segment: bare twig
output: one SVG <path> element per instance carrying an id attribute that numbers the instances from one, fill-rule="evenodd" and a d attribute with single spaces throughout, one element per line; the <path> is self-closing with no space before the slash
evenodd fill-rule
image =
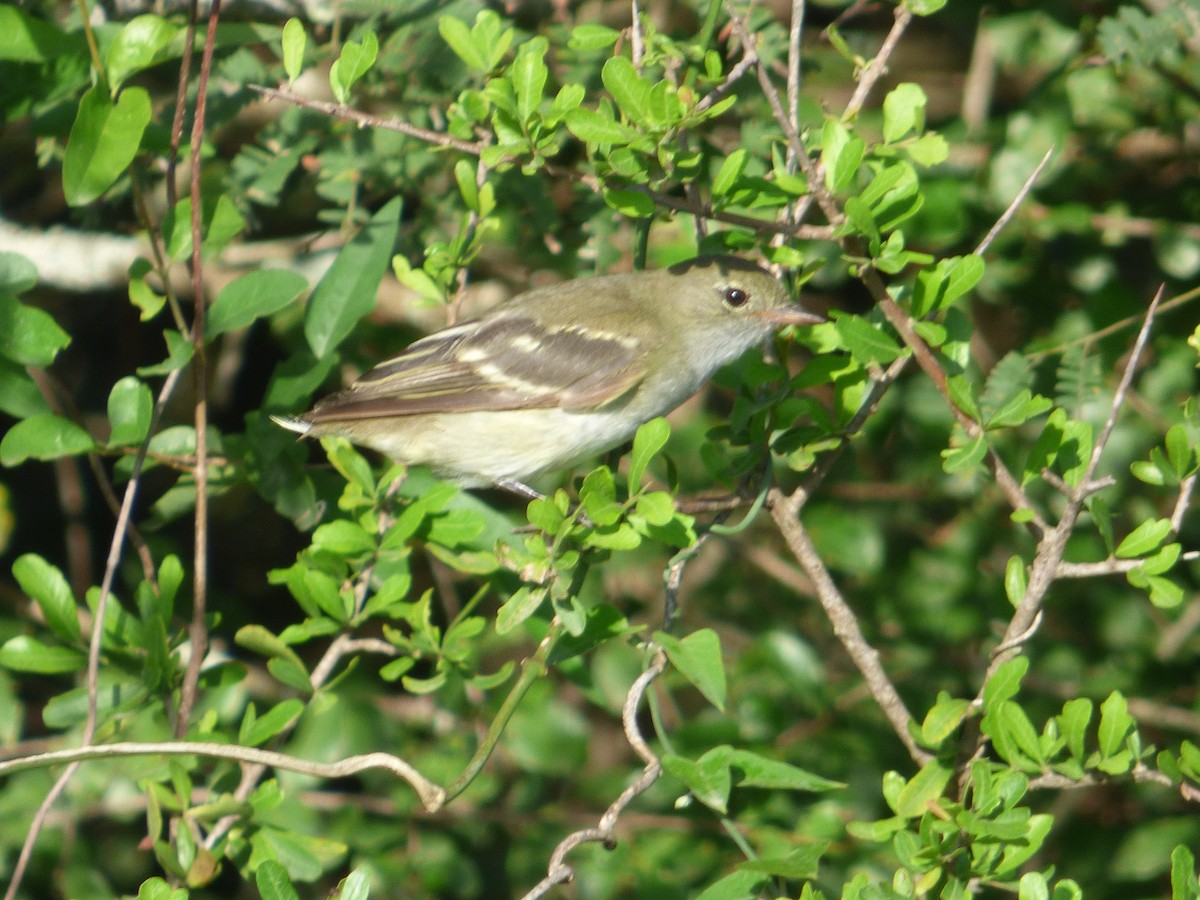
<path id="1" fill-rule="evenodd" d="M 485 143 L 465 141 L 444 133 L 438 132 L 412 125 L 399 119 L 374 116 L 346 106 L 331 102 L 316 100 L 288 91 L 259 85 L 247 85 L 250 89 L 270 99 L 280 100 L 324 113 L 332 117 L 351 121 L 363 126 L 395 131 L 423 141 L 478 156 L 482 151 Z"/>
<path id="2" fill-rule="evenodd" d="M 973 439 L 983 435 L 983 427 L 954 402 L 946 374 L 932 351 L 917 332 L 911 319 L 892 298 L 875 270 L 869 269 L 863 272 L 862 279 L 886 318 L 912 352 L 917 363 L 945 399 L 952 413 L 969 438 Z M 1048 530 L 1049 526 L 1025 493 L 1019 482 L 1012 474 L 991 445 L 986 451 L 989 467 L 1013 510 L 1027 510 L 1029 517 L 1027 525 L 1039 539 Z"/>
<path id="3" fill-rule="evenodd" d="M 115 575 L 120 561 L 145 458 L 145 450 L 161 416 L 164 408 L 178 381 L 180 370 L 173 370 L 166 378 L 156 401 L 147 435 L 141 444 L 142 454 L 135 460 L 115 524 L 90 634 L 86 684 L 88 699 L 86 716 L 81 743 L 86 749 L 94 739 L 98 720 L 99 664 L 103 639 L 103 625 Z M 79 763 L 73 763 L 64 770 L 41 803 L 32 820 L 3 900 L 13 900 L 17 894 L 38 837 L 50 810 L 75 773 Z"/>
<path id="4" fill-rule="evenodd" d="M 769 493 L 769 506 L 776 525 L 799 564 L 813 584 L 817 597 L 832 625 L 836 635 L 865 679 L 872 696 L 915 762 L 921 766 L 933 757 L 917 745 L 909 732 L 913 718 L 879 661 L 879 653 L 869 644 L 858 625 L 857 618 L 839 591 L 798 516 L 800 496 L 787 497 L 775 487 Z"/>
<path id="5" fill-rule="evenodd" d="M 410 764 L 392 754 L 377 752 L 348 757 L 331 763 L 311 761 L 260 748 L 205 742 L 178 741 L 174 742 L 120 742 L 47 752 L 0 763 L 0 777 L 31 769 L 43 768 L 64 763 L 75 765 L 88 760 L 161 755 L 176 756 L 196 756 L 230 760 L 241 763 L 250 763 L 327 779 L 345 778 L 369 769 L 384 769 L 392 772 L 410 784 L 416 791 L 426 809 L 433 811 L 439 809 L 446 799 L 443 789 L 426 778 Z"/>
<path id="6" fill-rule="evenodd" d="M 624 731 L 629 744 L 644 763 L 643 771 L 637 779 L 622 792 L 601 817 L 597 827 L 582 829 L 569 835 L 560 842 L 551 857 L 547 876 L 525 895 L 523 900 L 533 900 L 546 895 L 554 886 L 571 881 L 575 870 L 565 861 L 567 854 L 583 843 L 600 842 L 607 848 L 613 846 L 617 822 L 628 805 L 657 781 L 662 771 L 661 764 L 641 734 L 637 721 L 637 714 L 643 697 L 650 684 L 662 673 L 666 665 L 666 655 L 659 649 L 648 667 L 635 681 L 626 696 L 622 716 Z"/>
<path id="7" fill-rule="evenodd" d="M 842 220 L 842 213 L 826 188 L 815 163 L 808 154 L 790 115 L 786 109 L 765 67 L 760 62 L 755 69 L 760 86 L 786 139 L 789 150 L 805 175 L 809 190 L 829 222 L 834 225 Z M 754 38 L 748 31 L 742 18 L 731 13 L 731 21 L 747 55 L 753 54 L 757 57 L 754 47 Z"/>
<path id="8" fill-rule="evenodd" d="M 794 129 L 799 132 L 799 111 L 802 76 L 801 46 L 806 4 L 805 0 L 792 0 L 789 38 L 787 93 L 788 109 Z M 789 165 L 795 165 L 797 161 L 792 159 L 789 153 Z"/>
<path id="9" fill-rule="evenodd" d="M 175 728 L 176 737 L 184 736 L 188 729 L 208 640 L 206 619 L 208 548 L 208 478 L 207 441 L 208 413 L 207 392 L 206 301 L 203 288 L 201 167 L 202 155 L 199 151 L 204 136 L 207 92 L 222 0 L 211 0 L 201 63 L 191 137 L 191 179 L 193 314 L 191 338 L 194 350 L 192 363 L 193 387 L 195 395 L 194 418 L 196 450 L 193 567 L 193 607 L 189 633 L 190 653 L 180 692 L 180 701 Z"/>
<path id="10" fill-rule="evenodd" d="M 1002 651 L 994 653 L 975 701 L 981 703 L 983 687 L 999 667 L 1019 651 L 1019 645 L 1013 645 L 1018 637 L 1025 636 L 1035 627 L 1047 592 L 1061 566 L 1066 546 L 1094 481 L 1096 469 L 1112 432 L 1148 340 L 1153 322 L 1163 293 L 1161 287 L 1148 308 L 1143 324 L 1114 395 L 1106 423 L 1094 445 L 1086 468 L 1076 487 L 1071 489 L 1063 512 L 1055 528 L 1044 535 L 1039 542 L 1024 596 L 1020 600 L 999 645 Z"/>
<path id="11" fill-rule="evenodd" d="M 640 72 L 644 55 L 645 45 L 638 0 L 631 0 L 631 59 L 635 68 Z"/>
<path id="12" fill-rule="evenodd" d="M 999 233 L 1012 218 L 1031 190 L 1036 181 L 1049 162 L 1056 148 L 1052 146 L 1046 152 L 1038 164 L 1027 178 L 1023 185 L 1004 212 L 996 221 L 974 250 L 974 254 L 980 256 L 984 255 Z"/>
<path id="13" fill-rule="evenodd" d="M 906 5 L 902 4 L 896 7 L 893 24 L 879 51 L 863 71 L 859 78 L 857 87 L 843 114 L 843 120 L 849 120 L 857 116 L 874 86 L 887 70 L 887 64 L 901 37 L 913 18 L 913 14 Z"/>

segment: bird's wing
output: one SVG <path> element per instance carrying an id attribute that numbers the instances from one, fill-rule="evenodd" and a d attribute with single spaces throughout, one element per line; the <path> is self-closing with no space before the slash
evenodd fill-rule
<path id="1" fill-rule="evenodd" d="M 558 407 L 579 410 L 606 406 L 632 390 L 645 376 L 638 339 L 629 336 L 587 330 L 574 325 L 541 326 L 526 315 L 513 313 L 448 328 L 416 342 L 400 355 L 379 364 L 344 391 L 321 401 L 305 419 L 311 422 L 409 415 L 423 413 Z"/>

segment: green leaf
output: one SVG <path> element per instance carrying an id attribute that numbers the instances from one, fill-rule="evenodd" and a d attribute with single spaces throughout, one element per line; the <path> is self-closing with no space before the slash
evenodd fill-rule
<path id="1" fill-rule="evenodd" d="M 883 136 L 885 143 L 893 143 L 911 132 L 919 133 L 923 130 L 927 100 L 925 93 L 919 85 L 912 83 L 900 83 L 885 96 L 883 103 Z"/>
<path id="2" fill-rule="evenodd" d="M 80 101 L 76 118 L 70 133 L 63 161 L 63 187 L 67 202 L 72 206 L 85 205 L 97 199 L 106 192 L 130 164 L 139 150 L 144 130 L 152 115 L 152 106 L 148 92 L 139 86 L 123 90 L 114 106 L 105 87 L 97 85 L 89 89 Z"/>
<path id="3" fill-rule="evenodd" d="M 759 889 L 767 880 L 769 876 L 760 872 L 739 870 L 719 879 L 696 896 L 695 900 L 746 900 L 750 898 L 759 896 Z M 801 900 L 811 900 L 806 895 Z"/>
<path id="4" fill-rule="evenodd" d="M 39 606 L 47 623 L 57 636 L 68 643 L 78 644 L 82 642 L 81 630 L 78 619 L 76 601 L 62 572 L 35 554 L 27 553 L 18 558 L 13 564 L 12 572 L 22 591 Z"/>
<path id="5" fill-rule="evenodd" d="M 37 269 L 33 262 L 26 257 L 18 253 L 7 251 L 0 251 L 0 294 L 21 294 L 33 288 L 37 283 Z"/>
<path id="6" fill-rule="evenodd" d="M 987 444 L 985 436 L 981 434 L 964 445 L 943 450 L 940 454 L 943 460 L 943 470 L 948 474 L 955 474 L 969 471 L 980 464 L 987 454 Z"/>
<path id="7" fill-rule="evenodd" d="M 320 525 L 313 533 L 312 544 L 315 548 L 323 549 L 340 556 L 356 556 L 374 551 L 376 547 L 375 538 L 356 522 L 340 519 Z"/>
<path id="8" fill-rule="evenodd" d="M 255 883 L 262 900 L 300 900 L 299 895 L 293 885 L 286 869 L 280 862 L 274 859 L 266 859 L 260 863 L 254 873 L 255 877 Z"/>
<path id="9" fill-rule="evenodd" d="M 1029 667 L 1029 659 L 1023 656 L 1018 656 L 1002 664 L 985 685 L 983 695 L 983 708 L 986 713 L 998 704 L 1008 700 L 1015 696 L 1019 692 L 1021 683 Z"/>
<path id="10" fill-rule="evenodd" d="M 843 783 L 833 781 L 781 761 L 768 758 L 747 750 L 733 749 L 729 758 L 730 765 L 743 773 L 738 786 L 762 788 L 770 790 L 789 790 L 815 792 L 822 792 L 846 787 Z"/>
<path id="11" fill-rule="evenodd" d="M 489 68 L 487 61 L 472 41 L 470 30 L 465 22 L 453 16 L 443 16 L 438 21 L 438 31 L 445 42 L 459 58 L 471 68 L 480 71 L 486 72 Z"/>
<path id="12" fill-rule="evenodd" d="M 903 147 L 905 152 L 916 164 L 926 167 L 932 167 L 947 161 L 949 154 L 949 146 L 947 140 L 941 134 L 933 133 L 927 133 Z"/>
<path id="13" fill-rule="evenodd" d="M 71 339 L 69 334 L 61 328 L 49 313 L 21 302 L 9 293 L 0 293 L 0 354 L 20 366 L 47 367 L 54 361 L 60 351 L 70 344 Z"/>
<path id="14" fill-rule="evenodd" d="M 887 364 L 893 361 L 905 353 L 904 348 L 894 339 L 879 328 L 874 327 L 866 318 L 850 314 L 841 314 L 836 316 L 834 323 L 843 345 L 860 364 L 865 365 L 872 363 Z"/>
<path id="15" fill-rule="evenodd" d="M 497 614 L 496 625 L 497 634 L 505 634 L 535 613 L 545 600 L 548 592 L 547 587 L 525 585 L 518 589 L 500 608 Z"/>
<path id="16" fill-rule="evenodd" d="M 339 57 L 332 65 L 329 74 L 329 81 L 334 94 L 340 104 L 348 104 L 351 87 L 375 64 L 378 52 L 378 41 L 373 31 L 369 29 L 365 31 L 361 42 L 348 41 L 343 46 Z"/>
<path id="17" fill-rule="evenodd" d="M 1159 548 L 1169 535 L 1171 531 L 1171 521 L 1165 518 L 1156 520 L 1151 519 L 1144 522 L 1124 539 L 1115 550 L 1115 555 L 1119 558 L 1134 558 L 1145 555 Z"/>
<path id="18" fill-rule="evenodd" d="M 530 122 L 542 102 L 548 72 L 544 59 L 549 43 L 543 38 L 536 38 L 521 45 L 512 66 L 511 73 L 513 87 L 516 93 L 518 108 L 518 114 L 522 123 Z"/>
<path id="19" fill-rule="evenodd" d="M 304 277 L 294 272 L 278 269 L 262 269 L 239 276 L 223 288 L 209 310 L 206 322 L 206 330 L 209 338 L 234 330 L 246 327 L 259 318 L 273 314 L 294 302 L 307 290 L 308 284 Z"/>
<path id="20" fill-rule="evenodd" d="M 607 60 L 601 71 L 601 78 L 606 89 L 613 98 L 617 108 L 634 123 L 643 127 L 653 127 L 654 123 L 650 108 L 651 85 L 639 75 L 632 62 L 623 56 L 616 56 Z"/>
<path id="21" fill-rule="evenodd" d="M 1098 728 L 1099 749 L 1103 758 L 1115 757 L 1122 749 L 1127 735 L 1134 730 L 1136 724 L 1128 712 L 1128 704 L 1122 694 L 1114 690 L 1100 706 L 1101 716 Z"/>
<path id="22" fill-rule="evenodd" d="M 673 754 L 664 754 L 662 761 L 664 770 L 684 783 L 693 796 L 706 806 L 723 814 L 727 812 L 728 800 L 732 785 L 730 766 L 731 748 L 723 745 L 706 752 L 700 759 L 695 761 Z"/>
<path id="23" fill-rule="evenodd" d="M 662 646 L 673 666 L 700 691 L 703 696 L 718 709 L 724 711 L 726 696 L 726 680 L 719 637 L 714 630 L 706 628 L 694 632 L 681 640 L 664 632 L 655 632 L 654 639 Z"/>
<path id="24" fill-rule="evenodd" d="M 1028 389 L 1023 389 L 1009 400 L 986 421 L 985 426 L 989 429 L 995 429 L 1020 426 L 1030 419 L 1034 418 L 1050 410 L 1053 405 L 1049 399 L 1038 395 L 1032 395 Z"/>
<path id="25" fill-rule="evenodd" d="M 672 497 L 668 492 L 657 491 L 647 493 L 638 497 L 636 504 L 636 514 L 644 519 L 649 524 L 655 526 L 662 526 L 672 521 L 675 515 L 675 505 Z"/>
<path id="26" fill-rule="evenodd" d="M 238 630 L 234 639 L 237 644 L 249 650 L 274 659 L 283 659 L 295 665 L 307 675 L 307 670 L 297 654 L 285 643 L 265 628 L 259 625 L 248 625 Z"/>
<path id="27" fill-rule="evenodd" d="M 304 711 L 304 703 L 296 698 L 290 698 L 280 702 L 262 716 L 252 717 L 249 713 L 253 706 L 249 707 L 239 732 L 238 744 L 252 746 L 260 746 L 295 723 Z"/>
<path id="28" fill-rule="evenodd" d="M 51 21 L 30 15 L 18 6 L 11 4 L 0 5 L 0 60 L 11 62 L 46 63 L 67 55 L 83 56 L 87 51 L 85 40 L 81 32 L 67 33 Z"/>
<path id="29" fill-rule="evenodd" d="M 825 173 L 826 187 L 832 191 L 841 191 L 850 187 L 862 162 L 866 149 L 865 142 L 851 133 L 844 124 L 833 119 L 828 119 L 823 127 L 822 136 L 822 151 L 821 158 Z"/>
<path id="30" fill-rule="evenodd" d="M 195 345 L 178 332 L 172 329 L 167 329 L 163 333 L 167 345 L 168 355 L 164 362 L 154 365 L 138 367 L 137 373 L 143 376 L 164 375 L 182 367 L 190 361 L 195 351 Z"/>
<path id="31" fill-rule="evenodd" d="M 1165 439 L 1167 458 L 1177 479 L 1181 480 L 1193 472 L 1196 466 L 1196 454 L 1191 445 L 1186 428 L 1180 424 L 1174 424 L 1167 432 Z"/>
<path id="32" fill-rule="evenodd" d="M 1020 600 L 1024 597 L 1027 587 L 1027 576 L 1025 562 L 1020 556 L 1014 555 L 1008 561 L 1006 565 L 1004 584 L 1007 598 L 1014 608 L 1018 606 Z"/>
<path id="33" fill-rule="evenodd" d="M 656 211 L 656 207 L 653 199 L 643 192 L 625 189 L 613 189 L 605 188 L 602 192 L 603 198 L 606 204 L 623 215 L 637 219 L 654 217 Z"/>
<path id="34" fill-rule="evenodd" d="M 958 698 L 952 698 L 943 692 L 927 714 L 921 726 L 921 735 L 923 743 L 929 747 L 936 747 L 957 730 L 971 709 L 970 701 Z"/>
<path id="35" fill-rule="evenodd" d="M 0 464 L 10 467 L 29 459 L 50 460 L 87 453 L 96 447 L 91 437 L 83 428 L 68 420 L 53 414 L 39 414 L 20 421 L 9 430 L 0 441 Z"/>
<path id="36" fill-rule="evenodd" d="M 282 58 L 284 68 L 290 82 L 294 82 L 302 70 L 304 53 L 306 45 L 307 37 L 303 24 L 299 19 L 292 17 L 286 22 L 282 31 Z"/>
<path id="37" fill-rule="evenodd" d="M 1085 753 L 1085 741 L 1093 710 L 1093 703 L 1089 698 L 1073 698 L 1064 704 L 1063 711 L 1057 719 L 1069 753 L 1074 759 L 1082 761 Z"/>
<path id="38" fill-rule="evenodd" d="M 109 46 L 106 56 L 106 73 L 112 91 L 116 92 L 129 76 L 179 54 L 170 47 L 181 29 L 156 15 L 145 13 L 132 19 L 122 27 Z"/>
<path id="39" fill-rule="evenodd" d="M 571 111 L 565 118 L 568 129 L 580 140 L 593 145 L 640 145 L 643 141 L 643 136 L 632 128 L 617 121 L 609 114 L 604 114 L 585 107 L 580 107 Z"/>
<path id="40" fill-rule="evenodd" d="M 1180 845 L 1175 847 L 1171 854 L 1171 873 L 1170 877 L 1172 891 L 1171 900 L 1196 900 L 1200 895 L 1200 882 L 1197 877 L 1195 857 L 1186 846 Z"/>
<path id="41" fill-rule="evenodd" d="M 748 160 L 748 152 L 740 148 L 730 153 L 723 161 L 712 182 L 711 193 L 714 199 L 723 197 L 731 191 L 741 178 L 746 168 Z"/>
<path id="42" fill-rule="evenodd" d="M 938 800 L 953 774 L 952 769 L 936 759 L 930 761 L 905 784 L 895 801 L 894 811 L 897 815 L 907 819 L 919 817 L 927 812 L 931 804 Z"/>
<path id="43" fill-rule="evenodd" d="M 670 436 L 670 426 L 665 418 L 660 417 L 651 420 L 640 426 L 634 437 L 629 465 L 629 483 L 631 491 L 641 485 L 647 465 L 665 446 Z"/>
<path id="44" fill-rule="evenodd" d="M 827 843 L 822 841 L 812 846 L 800 847 L 784 856 L 763 856 L 741 864 L 744 869 L 750 871 L 759 871 L 780 878 L 797 881 L 817 878 L 820 858 L 827 848 Z"/>
<path id="45" fill-rule="evenodd" d="M 86 665 L 87 658 L 83 652 L 66 647 L 46 645 L 29 636 L 19 635 L 10 639 L 0 647 L 0 666 L 15 671 L 49 675 L 73 673 L 82 670 Z"/>
<path id="46" fill-rule="evenodd" d="M 572 29 L 568 43 L 568 47 L 573 50 L 581 51 L 605 49 L 615 44 L 620 37 L 620 32 L 608 26 L 597 24 L 579 24 Z"/>
<path id="47" fill-rule="evenodd" d="M 361 866 L 353 871 L 339 883 L 338 887 L 330 897 L 330 900 L 368 900 L 370 888 L 370 877 L 365 866 Z"/>
<path id="48" fill-rule="evenodd" d="M 111 429 L 108 446 L 123 446 L 140 444 L 148 436 L 153 410 L 153 398 L 149 387 L 135 376 L 126 376 L 118 381 L 110 392 L 107 409 Z"/>
<path id="49" fill-rule="evenodd" d="M 398 231 L 402 201 L 400 197 L 396 197 L 379 210 L 355 237 L 344 247 L 312 293 L 305 313 L 304 334 L 315 356 L 321 358 L 339 344 L 350 332 L 356 323 L 374 307 L 376 291 L 390 263 Z"/>

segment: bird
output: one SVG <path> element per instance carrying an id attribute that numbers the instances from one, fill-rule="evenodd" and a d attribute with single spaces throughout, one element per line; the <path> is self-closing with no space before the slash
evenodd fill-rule
<path id="1" fill-rule="evenodd" d="M 347 388 L 323 399 L 301 416 L 275 416 L 277 424 L 307 437 L 341 436 L 407 465 L 425 465 L 437 476 L 468 488 L 499 486 L 529 496 L 538 496 L 528 483 L 545 474 L 566 469 L 628 441 L 643 423 L 672 411 L 700 389 L 720 367 L 736 359 L 781 326 L 818 324 L 825 318 L 792 302 L 784 285 L 768 271 L 738 256 L 701 256 L 661 269 L 581 278 L 521 293 L 477 318 L 438 330 L 369 370 Z"/>

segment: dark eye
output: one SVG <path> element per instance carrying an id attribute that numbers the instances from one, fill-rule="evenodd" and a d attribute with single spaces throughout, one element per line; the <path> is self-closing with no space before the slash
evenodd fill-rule
<path id="1" fill-rule="evenodd" d="M 750 293 L 740 288 L 730 287 L 725 289 L 723 296 L 724 303 L 731 308 L 737 308 L 746 304 L 750 298 Z"/>

